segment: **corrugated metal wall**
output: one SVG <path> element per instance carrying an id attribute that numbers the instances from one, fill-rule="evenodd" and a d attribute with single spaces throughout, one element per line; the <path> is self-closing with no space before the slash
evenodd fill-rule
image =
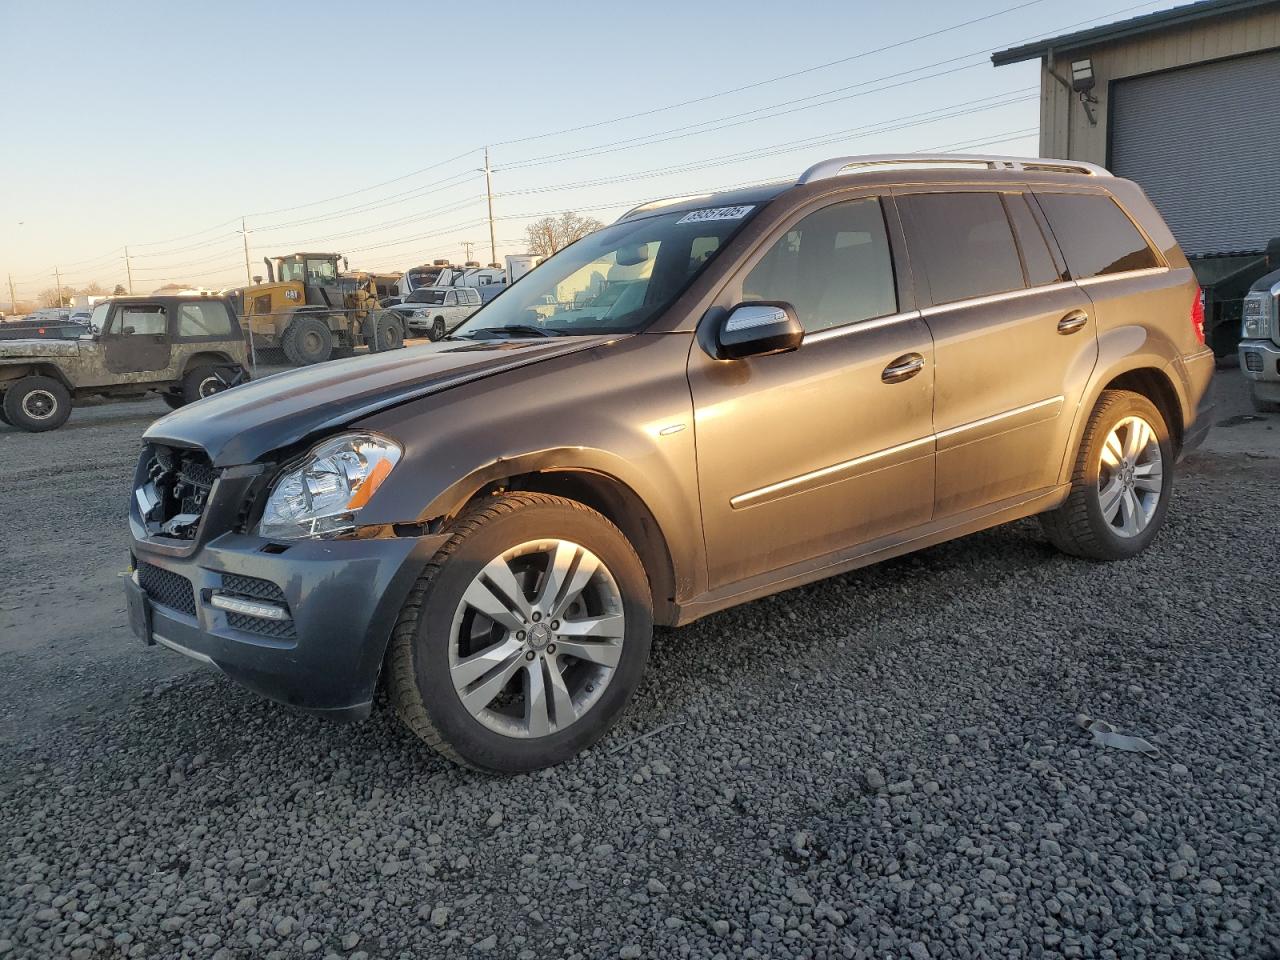
<path id="1" fill-rule="evenodd" d="M 1140 182 L 1167 222 L 1188 255 L 1263 249 L 1270 238 L 1280 235 L 1280 54 L 1280 50 L 1118 81 L 1111 90 L 1111 168 L 1116 174 Z"/>
<path id="2" fill-rule="evenodd" d="M 1068 76 L 1070 60 L 1091 56 L 1098 81 L 1094 93 L 1100 101 L 1094 108 L 1098 124 L 1090 124 L 1078 100 L 1049 73 L 1047 66 L 1042 67 L 1040 155 L 1107 163 L 1108 87 L 1111 81 L 1243 54 L 1280 48 L 1280 6 L 1176 28 L 1090 49 L 1060 52 L 1056 72 L 1063 77 Z"/>

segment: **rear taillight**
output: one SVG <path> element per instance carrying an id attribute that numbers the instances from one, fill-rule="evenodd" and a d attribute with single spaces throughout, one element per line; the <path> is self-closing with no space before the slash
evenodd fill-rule
<path id="1" fill-rule="evenodd" d="M 1197 340 L 1202 345 L 1206 343 L 1204 324 L 1204 290 L 1198 287 L 1191 306 L 1190 320 Z"/>

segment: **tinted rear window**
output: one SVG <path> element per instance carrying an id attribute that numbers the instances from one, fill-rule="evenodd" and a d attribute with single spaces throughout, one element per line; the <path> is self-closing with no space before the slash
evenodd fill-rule
<path id="1" fill-rule="evenodd" d="M 1029 287 L 1052 283 L 1060 280 L 1058 269 L 1038 223 L 1023 194 L 1006 194 L 1004 198 L 1022 256 Z"/>
<path id="2" fill-rule="evenodd" d="M 1037 194 L 1040 204 L 1062 251 L 1073 278 L 1079 279 L 1159 266 L 1159 260 L 1127 215 L 1109 196 L 1089 194 L 1050 194 Z"/>
<path id="3" fill-rule="evenodd" d="M 996 193 L 968 192 L 910 195 L 899 201 L 907 207 L 912 225 L 912 256 L 923 261 L 933 304 L 940 304 L 1018 289 L 1024 286 L 1023 273 L 1013 235 L 1000 195 Z"/>

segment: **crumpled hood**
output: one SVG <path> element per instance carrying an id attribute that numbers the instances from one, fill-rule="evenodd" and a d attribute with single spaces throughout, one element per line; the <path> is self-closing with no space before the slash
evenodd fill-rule
<path id="1" fill-rule="evenodd" d="M 182 408 L 153 423 L 143 439 L 203 448 L 218 468 L 250 463 L 275 450 L 345 425 L 380 410 L 466 382 L 596 346 L 617 339 L 617 335 L 468 342 L 446 341 L 300 368 L 237 387 Z"/>
<path id="2" fill-rule="evenodd" d="M 11 340 L 0 340 L 0 359 L 14 358 L 78 356 L 79 348 L 74 339 L 49 339 L 34 337 Z"/>

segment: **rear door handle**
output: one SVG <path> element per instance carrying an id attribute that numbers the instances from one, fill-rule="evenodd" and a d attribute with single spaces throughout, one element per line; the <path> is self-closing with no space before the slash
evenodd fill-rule
<path id="1" fill-rule="evenodd" d="M 1088 323 L 1088 314 L 1082 310 L 1077 310 L 1068 314 L 1058 321 L 1057 328 L 1059 333 L 1065 335 L 1077 332 L 1082 329 Z"/>
<path id="2" fill-rule="evenodd" d="M 902 382 L 913 377 L 925 367 L 925 360 L 923 356 L 917 353 L 910 353 L 897 358 L 883 370 L 881 378 L 884 383 L 889 384 Z"/>

